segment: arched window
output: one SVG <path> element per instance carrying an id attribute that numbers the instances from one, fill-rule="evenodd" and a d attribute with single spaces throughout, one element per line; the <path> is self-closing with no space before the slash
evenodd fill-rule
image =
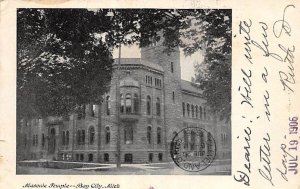
<path id="1" fill-rule="evenodd" d="M 183 118 L 184 116 L 185 118 L 185 103 L 182 103 Z"/>
<path id="2" fill-rule="evenodd" d="M 195 109 L 195 113 L 197 119 L 198 117 L 198 106 L 196 104 Z"/>
<path id="3" fill-rule="evenodd" d="M 161 129 L 159 126 L 157 129 L 157 144 L 161 144 Z"/>
<path id="4" fill-rule="evenodd" d="M 69 131 L 66 131 L 66 140 L 65 145 L 69 145 Z M 44 139 L 43 138 L 43 140 L 44 140 Z M 44 143 L 44 142 L 43 141 L 43 143 Z"/>
<path id="5" fill-rule="evenodd" d="M 161 99 L 157 98 L 156 103 L 156 115 L 159 116 L 161 115 L 161 109 L 160 104 L 160 100 Z"/>
<path id="6" fill-rule="evenodd" d="M 203 117 L 202 118 L 203 111 L 202 113 L 202 108 L 203 107 L 199 106 L 200 117 L 201 121 Z"/>
<path id="7" fill-rule="evenodd" d="M 191 105 L 192 115 L 193 119 L 194 117 L 194 105 Z"/>
<path id="8" fill-rule="evenodd" d="M 151 126 L 148 126 L 147 129 L 147 138 L 148 144 L 151 144 Z"/>
<path id="9" fill-rule="evenodd" d="M 92 144 L 90 145 L 94 144 L 95 136 L 95 131 L 94 127 L 90 127 L 89 130 L 89 144 Z"/>
<path id="10" fill-rule="evenodd" d="M 187 114 L 189 118 L 190 116 L 190 106 L 191 105 L 187 104 Z"/>
<path id="11" fill-rule="evenodd" d="M 108 144 L 110 143 L 110 128 L 108 127 L 106 127 L 105 134 L 105 143 Z"/>
<path id="12" fill-rule="evenodd" d="M 151 97 L 149 96 L 147 96 L 147 115 L 150 115 L 151 113 Z"/>
<path id="13" fill-rule="evenodd" d="M 110 115 L 111 104 L 110 100 L 110 96 L 107 96 L 106 99 L 106 114 L 109 115 Z"/>
<path id="14" fill-rule="evenodd" d="M 124 104 L 124 98 L 123 94 L 120 94 L 120 112 L 123 113 L 124 113 L 124 106 L 125 102 Z"/>
<path id="15" fill-rule="evenodd" d="M 129 125 L 126 125 L 124 129 L 125 129 L 124 132 L 124 140 L 125 144 L 132 144 L 133 142 L 133 126 L 131 124 L 127 124 Z"/>
<path id="16" fill-rule="evenodd" d="M 126 113 L 130 114 L 132 110 L 132 105 L 131 94 L 126 94 L 125 99 L 126 97 L 125 103 L 126 109 Z"/>
<path id="17" fill-rule="evenodd" d="M 139 112 L 139 103 L 138 94 L 134 94 L 134 112 L 137 113 Z"/>

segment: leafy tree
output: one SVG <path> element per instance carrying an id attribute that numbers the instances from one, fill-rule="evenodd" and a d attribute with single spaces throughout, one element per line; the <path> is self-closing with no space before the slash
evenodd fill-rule
<path id="1" fill-rule="evenodd" d="M 101 25 L 97 26 L 93 21 L 94 13 L 86 10 L 74 9 L 18 9 L 17 56 L 17 104 L 19 116 L 23 117 L 55 115 L 62 115 L 74 109 L 76 104 L 89 103 L 99 103 L 101 95 L 108 89 L 111 77 L 112 63 L 112 57 L 107 45 L 95 36 L 95 31 L 101 31 Z"/>
<path id="2" fill-rule="evenodd" d="M 186 55 L 190 55 L 200 50 L 205 50 L 205 61 L 198 67 L 194 82 L 200 83 L 208 102 L 214 112 L 219 112 L 225 116 L 230 114 L 231 52 L 231 10 L 184 10 L 162 9 L 115 9 L 111 10 L 113 17 L 108 16 L 109 9 L 90 10 L 82 9 L 18 9 L 17 51 L 18 75 L 17 85 L 18 101 L 18 112 L 25 112 L 29 115 L 59 115 L 74 108 L 75 104 L 101 102 L 100 96 L 107 90 L 111 78 L 112 64 L 111 48 L 117 47 L 121 44 L 132 44 L 137 42 L 141 47 L 149 45 L 154 40 L 160 40 L 159 32 L 163 33 L 166 53 L 172 52 L 172 47 L 178 46 L 182 47 Z"/>

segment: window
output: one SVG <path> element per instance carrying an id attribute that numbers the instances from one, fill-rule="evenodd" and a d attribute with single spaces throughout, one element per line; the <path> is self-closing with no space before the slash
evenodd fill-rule
<path id="1" fill-rule="evenodd" d="M 151 126 L 148 126 L 147 129 L 147 138 L 148 144 L 151 144 Z"/>
<path id="2" fill-rule="evenodd" d="M 106 153 L 104 155 L 104 160 L 105 162 L 109 162 L 109 155 L 110 154 Z"/>
<path id="3" fill-rule="evenodd" d="M 25 133 L 24 140 L 24 145 L 26 148 L 27 144 L 27 135 Z"/>
<path id="4" fill-rule="evenodd" d="M 160 153 L 158 155 L 158 160 L 161 161 L 163 160 L 163 155 L 164 154 Z"/>
<path id="5" fill-rule="evenodd" d="M 155 78 L 155 86 L 160 87 L 161 87 L 161 79 Z"/>
<path id="6" fill-rule="evenodd" d="M 204 107 L 203 110 L 203 115 L 205 121 L 206 119 L 206 107 Z"/>
<path id="7" fill-rule="evenodd" d="M 124 113 L 124 98 L 122 93 L 120 96 L 120 103 L 121 101 L 120 106 L 120 112 L 123 113 Z"/>
<path id="8" fill-rule="evenodd" d="M 184 116 L 185 118 L 185 103 L 182 103 L 183 118 Z"/>
<path id="9" fill-rule="evenodd" d="M 131 106 L 132 108 L 131 94 L 126 94 L 126 98 L 125 96 L 126 100 L 125 99 L 126 113 L 129 114 L 130 114 L 132 109 Z"/>
<path id="10" fill-rule="evenodd" d="M 91 112 L 91 116 L 93 116 L 94 117 L 96 113 L 96 105 L 92 105 Z"/>
<path id="11" fill-rule="evenodd" d="M 133 104 L 134 108 L 133 108 L 135 113 L 138 113 L 139 111 L 139 103 L 138 94 L 134 94 L 134 106 Z"/>
<path id="12" fill-rule="evenodd" d="M 106 99 L 106 114 L 109 115 L 110 115 L 111 104 L 110 100 L 110 96 L 107 96 Z"/>
<path id="13" fill-rule="evenodd" d="M 194 105 L 191 105 L 192 115 L 193 119 L 194 117 L 194 112 L 195 114 L 194 109 Z"/>
<path id="14" fill-rule="evenodd" d="M 157 97 L 156 104 L 156 115 L 159 116 L 161 115 L 160 100 L 159 97 L 158 99 Z"/>
<path id="15" fill-rule="evenodd" d="M 108 127 L 106 127 L 105 134 L 105 143 L 108 144 L 110 143 L 110 128 Z"/>
<path id="16" fill-rule="evenodd" d="M 65 131 L 63 131 L 62 134 L 62 145 L 65 145 Z"/>
<path id="17" fill-rule="evenodd" d="M 196 118 L 198 118 L 198 106 L 196 104 L 195 109 L 196 113 L 195 111 Z"/>
<path id="18" fill-rule="evenodd" d="M 126 154 L 124 155 L 125 163 L 132 163 L 133 161 L 133 155 L 131 154 Z"/>
<path id="19" fill-rule="evenodd" d="M 85 130 L 80 131 L 82 132 L 82 136 L 81 143 L 83 146 L 85 143 Z"/>
<path id="20" fill-rule="evenodd" d="M 173 90 L 172 94 L 172 98 L 174 104 L 175 102 L 175 92 Z"/>
<path id="21" fill-rule="evenodd" d="M 79 129 L 77 132 L 77 144 L 80 145 L 81 143 L 81 131 Z"/>
<path id="22" fill-rule="evenodd" d="M 184 129 L 184 147 L 185 149 L 188 148 L 188 135 L 186 131 Z"/>
<path id="23" fill-rule="evenodd" d="M 161 144 L 161 129 L 159 126 L 157 129 L 157 144 Z"/>
<path id="24" fill-rule="evenodd" d="M 191 146 L 190 145 L 191 149 L 191 150 L 195 150 L 195 144 L 196 138 L 196 134 L 193 130 L 191 133 L 191 144 L 190 142 Z"/>
<path id="25" fill-rule="evenodd" d="M 199 106 L 200 118 L 202 121 L 202 115 L 203 111 L 202 113 L 202 108 L 203 107 Z"/>
<path id="26" fill-rule="evenodd" d="M 149 153 L 148 156 L 148 161 L 151 163 L 153 160 L 153 153 Z"/>
<path id="27" fill-rule="evenodd" d="M 190 106 L 191 105 L 187 104 L 187 115 L 189 118 L 190 114 Z"/>
<path id="28" fill-rule="evenodd" d="M 222 145 L 227 145 L 228 143 L 228 138 L 226 133 L 222 133 L 221 136 Z"/>
<path id="29" fill-rule="evenodd" d="M 76 161 L 79 161 L 79 154 L 76 154 Z"/>
<path id="30" fill-rule="evenodd" d="M 83 161 L 84 159 L 84 154 L 80 154 L 80 161 Z"/>
<path id="31" fill-rule="evenodd" d="M 200 138 L 200 150 L 202 151 L 205 147 L 204 139 L 204 135 L 202 131 L 201 130 L 199 134 Z M 205 152 L 201 153 L 204 154 L 204 153 Z"/>
<path id="32" fill-rule="evenodd" d="M 92 144 L 90 145 L 94 144 L 95 136 L 95 131 L 94 127 L 90 127 L 89 130 L 89 144 Z"/>
<path id="33" fill-rule="evenodd" d="M 68 131 L 66 131 L 66 143 L 64 144 L 69 145 L 70 137 L 70 132 Z"/>
<path id="34" fill-rule="evenodd" d="M 151 113 L 151 97 L 149 96 L 147 96 L 147 115 L 150 115 Z"/>
<path id="35" fill-rule="evenodd" d="M 125 129 L 124 134 L 124 140 L 125 144 L 132 144 L 133 142 L 133 126 L 130 124 L 127 125 L 123 128 Z"/>
<path id="36" fill-rule="evenodd" d="M 45 145 L 45 136 L 43 132 L 42 137 L 42 143 L 41 144 L 43 148 Z M 26 146 L 26 145 L 25 144 L 25 146 Z"/>
<path id="37" fill-rule="evenodd" d="M 213 152 L 212 147 L 213 145 L 212 136 L 210 132 L 208 132 L 207 139 L 207 149 L 208 155 L 212 155 Z"/>
<path id="38" fill-rule="evenodd" d="M 88 154 L 88 161 L 91 162 L 93 161 L 93 154 Z"/>
<path id="39" fill-rule="evenodd" d="M 39 145 L 38 144 L 38 135 L 33 135 L 33 146 Z"/>
<path id="40" fill-rule="evenodd" d="M 175 63 L 171 62 L 171 72 L 174 73 L 174 64 Z"/>

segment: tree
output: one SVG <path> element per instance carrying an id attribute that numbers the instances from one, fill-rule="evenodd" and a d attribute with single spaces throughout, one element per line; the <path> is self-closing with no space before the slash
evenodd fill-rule
<path id="1" fill-rule="evenodd" d="M 112 56 L 107 45 L 100 40 L 95 34 L 95 30 L 100 33 L 101 29 L 100 25 L 96 27 L 93 21 L 94 13 L 86 10 L 72 9 L 60 10 L 62 9 L 18 9 L 17 56 L 17 98 L 18 116 L 25 117 L 56 115 L 62 115 L 74 109 L 77 104 L 92 103 L 100 103 L 102 94 L 108 90 L 111 77 L 112 65 Z"/>
<path id="2" fill-rule="evenodd" d="M 110 82 L 113 62 L 110 49 L 123 44 L 139 43 L 140 47 L 147 46 L 155 40 L 160 40 L 159 32 L 163 33 L 166 54 L 171 52 L 173 47 L 178 46 L 182 47 L 186 55 L 190 55 L 200 50 L 205 51 L 205 60 L 198 68 L 194 81 L 200 84 L 209 105 L 213 111 L 225 115 L 230 114 L 231 52 L 231 10 L 204 10 L 142 9 L 97 9 L 93 10 L 81 9 L 18 9 L 17 42 L 17 57 L 18 77 L 17 81 L 18 111 L 29 115 L 60 115 L 73 109 L 76 104 L 101 102 L 101 97 L 108 88 Z M 106 16 L 111 10 L 113 17 Z"/>

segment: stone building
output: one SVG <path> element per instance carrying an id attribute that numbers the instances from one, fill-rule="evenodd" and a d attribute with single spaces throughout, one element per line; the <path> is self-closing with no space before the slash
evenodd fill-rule
<path id="1" fill-rule="evenodd" d="M 217 148 L 217 159 L 231 159 L 231 124 L 220 120 L 215 116 L 211 114 L 199 89 L 194 87 L 192 83 L 181 79 L 180 53 L 178 47 L 170 54 L 163 53 L 163 44 L 154 44 L 141 50 L 141 58 L 123 58 L 115 61 L 110 90 L 103 96 L 104 102 L 100 105 L 87 105 L 81 106 L 81 113 L 71 114 L 67 119 L 50 117 L 45 119 L 22 120 L 21 125 L 18 129 L 18 141 L 17 156 L 18 160 L 40 159 L 54 159 L 64 161 L 73 161 L 115 163 L 117 155 L 117 139 L 120 138 L 121 163 L 143 163 L 171 161 L 169 149 L 173 136 L 185 127 L 200 127 L 211 133 L 216 142 Z M 120 92 L 120 102 L 117 106 L 116 95 Z M 120 124 L 117 120 L 117 111 L 119 111 Z M 119 80 L 119 91 L 117 91 L 117 84 Z M 118 127 L 121 128 L 118 134 Z"/>

